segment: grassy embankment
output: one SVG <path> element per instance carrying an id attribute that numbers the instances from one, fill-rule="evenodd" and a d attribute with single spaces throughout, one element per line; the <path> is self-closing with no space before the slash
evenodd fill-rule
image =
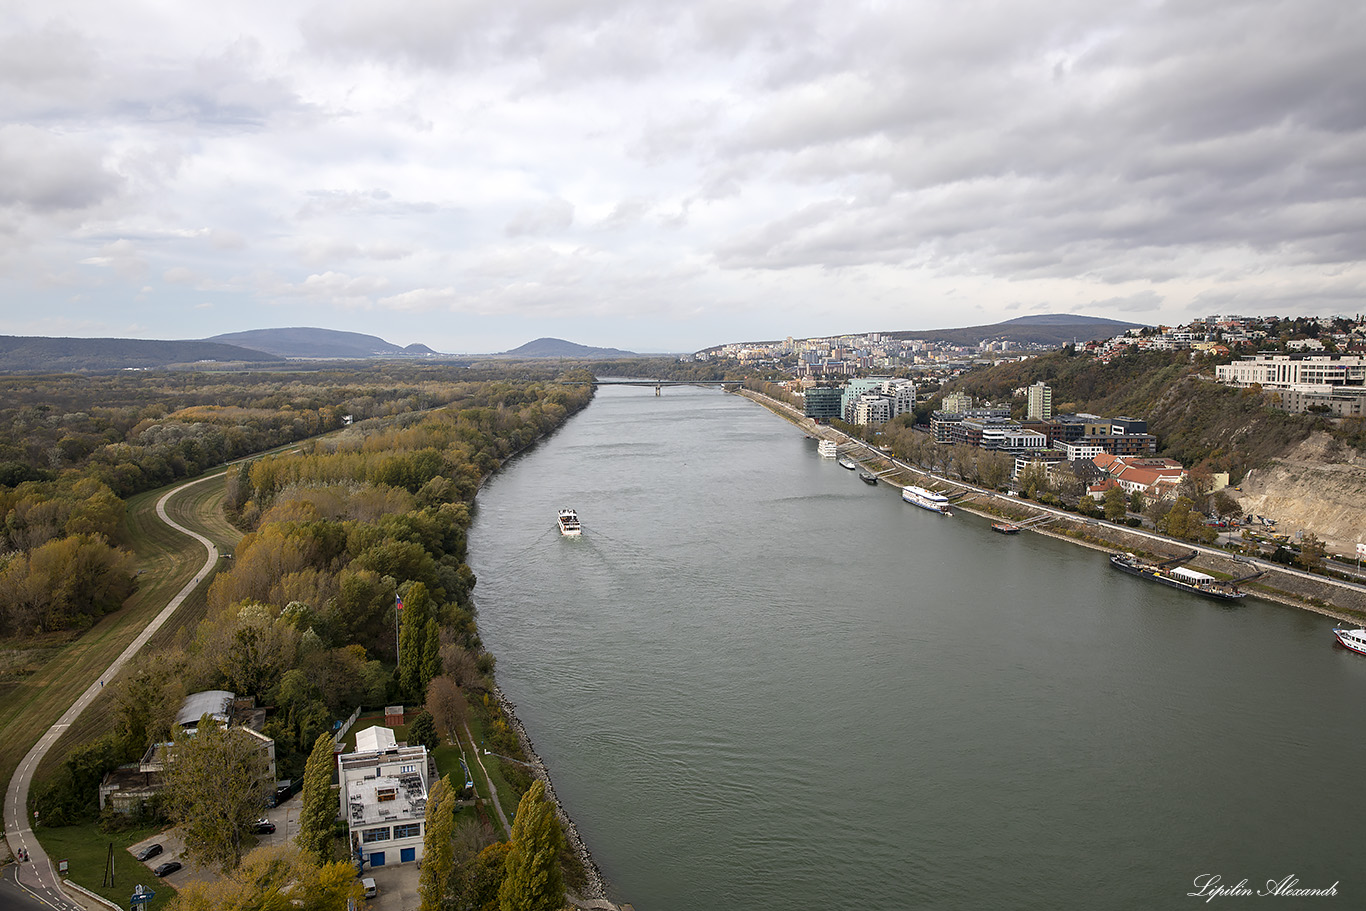
<path id="1" fill-rule="evenodd" d="M 155 514 L 156 501 L 174 486 L 137 495 L 128 500 L 122 529 L 123 545 L 135 554 L 139 572 L 138 589 L 118 612 L 105 617 L 79 637 L 55 636 L 32 642 L 8 642 L 7 647 L 31 652 L 41 658 L 23 669 L 29 672 L 11 676 L 0 683 L 0 730 L 7 732 L 0 745 L 0 778 L 6 787 L 15 768 L 36 741 L 127 646 L 183 586 L 191 580 L 206 556 L 202 545 L 163 524 Z M 94 709 L 83 714 L 49 754 L 44 772 L 63 759 L 71 746 L 104 732 L 108 718 L 96 702 Z M 167 512 L 188 518 L 187 508 L 203 509 L 222 497 L 222 484 L 207 481 L 172 499 Z M 172 636 L 185 626 L 184 615 L 193 613 L 192 601 L 202 602 L 208 579 L 160 635 Z M 200 532 L 222 542 L 237 539 L 224 529 L 212 528 Z"/>

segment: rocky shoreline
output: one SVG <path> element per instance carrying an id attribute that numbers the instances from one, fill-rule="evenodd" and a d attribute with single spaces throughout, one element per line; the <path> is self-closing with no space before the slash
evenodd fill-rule
<path id="1" fill-rule="evenodd" d="M 544 783 L 546 794 L 553 805 L 563 827 L 571 849 L 582 864 L 587 880 L 586 894 L 582 896 L 570 896 L 571 903 L 577 907 L 597 911 L 622 911 L 622 907 L 606 898 L 607 882 L 583 840 L 575 824 L 566 811 L 555 792 L 547 767 L 535 749 L 531 740 L 515 711 L 515 704 L 511 702 L 496 683 L 491 691 L 506 715 L 509 725 L 515 734 L 535 776 Z"/>

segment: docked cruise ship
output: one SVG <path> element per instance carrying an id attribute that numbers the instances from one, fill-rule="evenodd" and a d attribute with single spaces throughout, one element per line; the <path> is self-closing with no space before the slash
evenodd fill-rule
<path id="1" fill-rule="evenodd" d="M 945 515 L 952 515 L 950 508 L 950 501 L 946 496 L 917 486 L 908 486 L 902 489 L 902 498 L 907 502 L 927 510 L 935 511 Z"/>
<path id="2" fill-rule="evenodd" d="M 823 439 L 818 444 L 817 451 L 819 456 L 823 458 L 833 459 L 837 458 L 838 452 L 838 444 L 833 440 Z"/>

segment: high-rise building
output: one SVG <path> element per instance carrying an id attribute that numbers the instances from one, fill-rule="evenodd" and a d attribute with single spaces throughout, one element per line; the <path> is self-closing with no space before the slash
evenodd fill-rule
<path id="1" fill-rule="evenodd" d="M 1052 397 L 1051 388 L 1040 381 L 1027 388 L 1027 405 L 1026 420 L 1046 420 L 1052 417 Z"/>

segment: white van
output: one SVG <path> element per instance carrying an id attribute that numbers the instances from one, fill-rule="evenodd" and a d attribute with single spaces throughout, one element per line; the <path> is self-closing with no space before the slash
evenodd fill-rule
<path id="1" fill-rule="evenodd" d="M 374 879 L 366 877 L 361 880 L 363 888 L 364 898 L 369 899 L 375 898 L 378 893 L 377 885 Z"/>

